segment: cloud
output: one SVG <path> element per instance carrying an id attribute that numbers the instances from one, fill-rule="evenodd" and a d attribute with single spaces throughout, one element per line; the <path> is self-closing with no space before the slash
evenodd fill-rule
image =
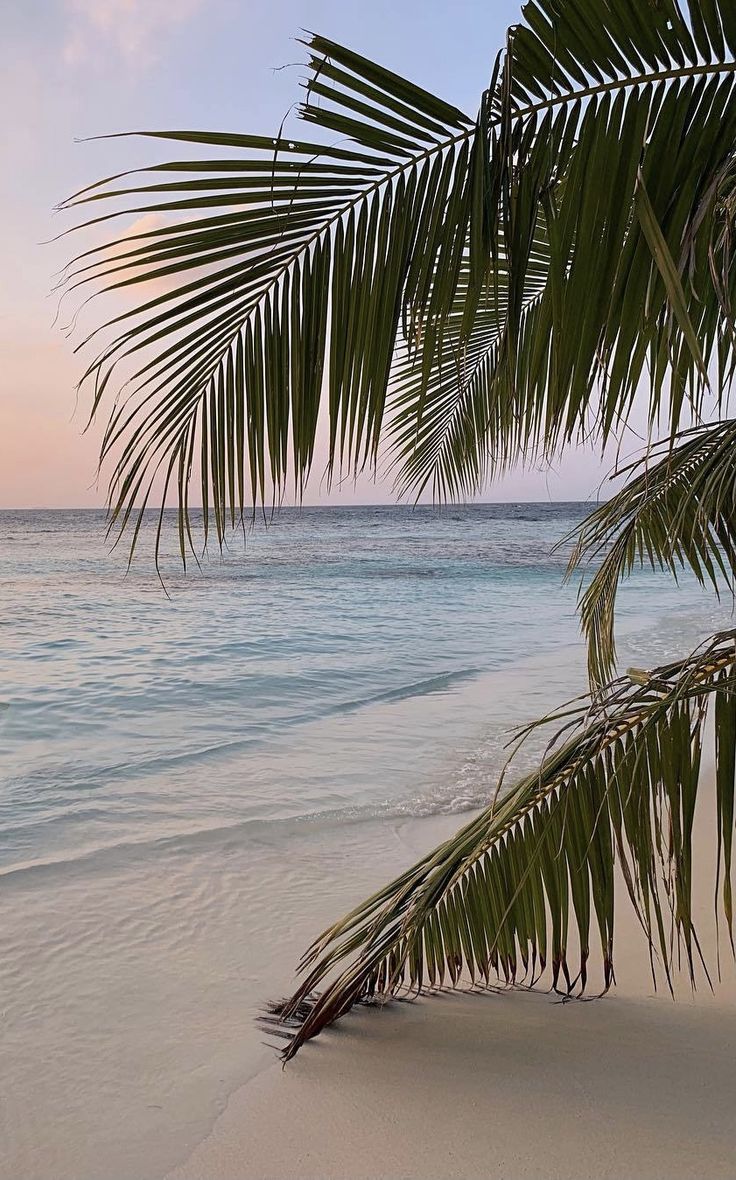
<path id="1" fill-rule="evenodd" d="M 149 66 L 157 59 L 162 37 L 174 28 L 187 22 L 202 5 L 202 0 L 64 0 L 69 25 L 62 49 L 63 59 L 68 66 L 87 65 L 114 54 L 127 64 L 139 68 Z"/>
<path id="2" fill-rule="evenodd" d="M 75 265 L 71 266 L 67 281 L 58 290 L 59 298 L 57 319 L 61 329 L 78 341 L 112 317 L 176 290 L 183 281 L 177 274 L 166 274 L 143 279 L 135 258 L 124 257 L 130 250 L 153 244 L 154 238 L 145 236 L 167 225 L 167 218 L 153 211 L 139 217 L 129 225 L 112 230 L 96 243 L 95 269 L 74 275 Z M 90 263 L 90 259 L 82 256 L 79 264 L 83 267 Z"/>
<path id="3" fill-rule="evenodd" d="M 145 238 L 141 241 L 137 240 L 140 235 L 147 235 L 167 225 L 167 219 L 160 213 L 152 212 L 140 216 L 122 232 L 118 231 L 111 238 L 111 242 L 104 252 L 104 262 L 114 265 L 117 259 L 121 259 L 120 268 L 110 276 L 109 282 L 121 283 L 138 276 L 139 269 L 121 257 L 128 251 L 148 244 Z M 163 277 L 136 284 L 127 289 L 130 298 L 136 301 L 155 297 L 175 287 L 177 282 L 170 276 Z"/>

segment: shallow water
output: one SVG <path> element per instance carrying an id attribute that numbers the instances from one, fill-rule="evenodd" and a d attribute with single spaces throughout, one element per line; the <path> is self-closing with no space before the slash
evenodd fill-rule
<path id="1" fill-rule="evenodd" d="M 2 658 L 0 733 L 0 881 L 3 915 L 0 1003 L 3 1015 L 1 1136 L 4 1176 L 159 1177 L 205 1133 L 231 1090 L 268 1059 L 251 1022 L 254 1009 L 275 988 L 287 987 L 293 961 L 318 925 L 412 859 L 401 832 L 405 817 L 465 811 L 487 800 L 503 762 L 510 729 L 570 696 L 585 684 L 573 586 L 561 587 L 566 553 L 552 548 L 585 513 L 583 504 L 524 504 L 447 510 L 382 508 L 286 511 L 183 578 L 170 554 L 162 563 L 168 599 L 143 555 L 126 577 L 124 555 L 107 553 L 100 513 L 0 512 L 0 647 Z M 660 575 L 637 574 L 620 594 L 622 658 L 645 665 L 686 651 L 726 614 L 688 580 L 678 589 Z"/>

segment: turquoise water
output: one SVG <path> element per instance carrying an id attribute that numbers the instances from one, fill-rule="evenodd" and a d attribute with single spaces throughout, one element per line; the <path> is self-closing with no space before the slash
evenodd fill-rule
<path id="1" fill-rule="evenodd" d="M 332 774 L 329 763 L 303 779 L 296 764 L 275 781 L 270 770 L 281 752 L 295 758 L 312 731 L 382 704 L 452 692 L 488 670 L 573 643 L 577 636 L 574 587 L 560 587 L 566 557 L 551 548 L 584 514 L 583 504 L 481 506 L 444 512 L 388 508 L 286 511 L 243 541 L 235 536 L 230 552 L 183 578 L 172 560 L 165 563 L 166 598 L 144 554 L 126 577 L 124 555 L 105 552 L 103 518 L 98 512 L 1 513 L 3 657 L 3 791 L 0 797 L 0 868 L 67 858 L 129 842 L 248 820 L 270 820 L 379 805 L 401 797 L 407 780 L 402 766 L 382 780 Z M 640 576 L 622 596 L 622 621 L 651 614 L 661 581 Z M 673 596 L 669 605 L 701 602 L 701 594 Z"/>
<path id="2" fill-rule="evenodd" d="M 573 590 L 559 593 L 564 558 L 550 554 L 550 543 L 581 518 L 579 505 L 410 512 L 390 508 L 286 511 L 269 527 L 232 543 L 231 551 L 183 579 L 171 562 L 166 571 L 168 600 L 144 559 L 125 577 L 123 554 L 105 554 L 102 517 L 96 513 L 3 514 L 1 524 L 5 590 L 2 615 L 5 659 L 4 790 L 0 805 L 0 866 L 66 858 L 96 849 L 212 825 L 299 815 L 383 802 L 404 787 L 404 776 L 378 783 L 333 776 L 328 765 L 306 781 L 293 771 L 277 782 L 260 773 L 259 759 L 290 750 L 296 757 L 310 729 L 380 704 L 449 691 L 489 668 L 575 639 Z"/>
<path id="3" fill-rule="evenodd" d="M 145 552 L 126 575 L 124 554 L 107 552 L 100 512 L 0 512 L 0 702 L 0 869 L 5 933 L 0 979 L 4 1021 L 2 1131 L 7 1176 L 159 1176 L 205 1133 L 231 1089 L 267 1060 L 252 1032 L 251 1014 L 264 997 L 287 985 L 290 966 L 318 925 L 412 858 L 404 833 L 411 818 L 467 810 L 489 798 L 511 729 L 583 687 L 574 586 L 561 587 L 566 555 L 553 547 L 586 512 L 579 503 L 412 510 L 394 507 L 286 510 L 183 576 L 170 552 L 163 557 L 164 594 Z M 685 652 L 725 614 L 687 579 L 679 588 L 660 576 L 637 574 L 621 594 L 622 655 L 644 665 Z"/>

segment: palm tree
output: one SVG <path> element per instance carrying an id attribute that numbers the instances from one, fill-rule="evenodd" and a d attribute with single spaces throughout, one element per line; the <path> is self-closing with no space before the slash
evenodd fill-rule
<path id="1" fill-rule="evenodd" d="M 545 971 L 565 994 L 585 988 L 590 941 L 600 941 L 605 989 L 613 979 L 614 860 L 638 913 L 654 960 L 668 978 L 680 950 L 691 974 L 699 955 L 691 914 L 692 829 L 706 714 L 715 718 L 719 893 L 730 933 L 736 751 L 736 630 L 718 634 L 688 657 L 652 671 L 615 676 L 614 610 L 617 585 L 636 563 L 692 572 L 702 581 L 731 588 L 736 562 L 736 423 L 726 417 L 735 362 L 733 249 L 736 203 L 736 8 L 730 0 L 653 0 L 529 0 L 497 57 L 475 118 L 338 44 L 310 35 L 303 120 L 314 125 L 316 140 L 176 131 L 145 134 L 189 146 L 191 156 L 107 179 L 72 197 L 65 206 L 102 211 L 82 224 L 100 224 L 123 213 L 156 217 L 78 256 L 66 277 L 70 288 L 143 291 L 138 303 L 108 320 L 84 376 L 95 415 L 124 371 L 127 397 L 112 401 L 101 456 L 110 466 L 110 527 L 130 531 L 133 551 L 148 502 L 177 494 L 181 558 L 195 549 L 189 491 L 195 483 L 219 544 L 250 507 L 278 497 L 291 479 L 299 495 L 311 470 L 318 419 L 329 422 L 329 472 L 355 472 L 384 458 L 394 465 L 398 494 L 456 498 L 471 494 L 511 463 L 549 458 L 582 439 L 602 450 L 626 431 L 637 392 L 649 398 L 649 446 L 621 490 L 584 522 L 575 540 L 570 572 L 593 561 L 596 571 L 581 596 L 582 625 L 590 648 L 588 692 L 556 715 L 558 731 L 537 771 L 503 790 L 460 832 L 325 932 L 304 956 L 304 983 L 275 1011 L 290 1033 L 285 1057 L 358 1002 L 470 981 L 535 982 Z"/>

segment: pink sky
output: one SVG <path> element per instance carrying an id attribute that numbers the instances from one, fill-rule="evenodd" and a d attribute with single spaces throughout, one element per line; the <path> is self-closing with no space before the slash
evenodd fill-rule
<path id="1" fill-rule="evenodd" d="M 447 3 L 410 0 L 398 14 L 392 0 L 378 0 L 369 9 L 332 0 L 275 0 L 269 7 L 232 0 L 77 0 L 36 0 L 13 7 L 0 49 L 0 100 L 4 112 L 20 111 L 19 117 L 4 117 L 1 133 L 4 164 L 0 178 L 0 221 L 6 277 L 0 295 L 0 507 L 91 506 L 104 504 L 104 486 L 95 486 L 98 431 L 82 434 L 88 408 L 86 400 L 75 410 L 75 389 L 82 365 L 54 318 L 53 276 L 80 243 L 68 240 L 41 245 L 69 224 L 51 213 L 55 203 L 92 179 L 150 159 L 150 148 L 135 140 L 74 144 L 74 138 L 131 127 L 194 126 L 271 132 L 298 92 L 294 71 L 273 72 L 272 66 L 299 59 L 300 51 L 289 38 L 302 26 L 316 27 L 397 68 L 470 110 L 486 80 L 494 48 L 519 9 L 508 0 L 490 7 L 478 0 L 460 4 L 484 35 L 480 42 L 459 28 Z M 604 470 L 594 455 L 571 454 L 557 472 L 513 473 L 483 498 L 512 500 L 581 499 L 595 492 Z M 370 476 L 326 495 L 318 480 L 324 463 L 318 461 L 307 501 L 375 502 L 392 500 L 390 482 L 375 484 Z"/>

